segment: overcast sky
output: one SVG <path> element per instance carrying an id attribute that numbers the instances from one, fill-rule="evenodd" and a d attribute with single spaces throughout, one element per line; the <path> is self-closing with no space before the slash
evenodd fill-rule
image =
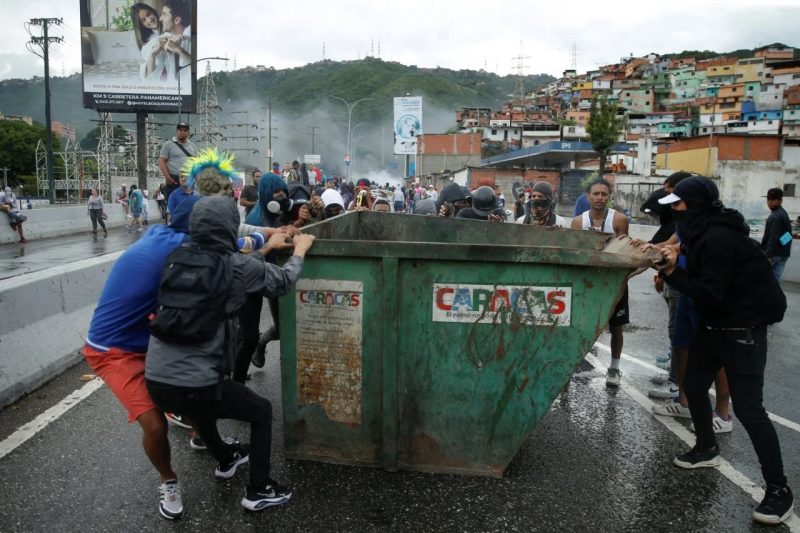
<path id="1" fill-rule="evenodd" d="M 402 2 L 351 0 L 303 0 L 268 2 L 261 0 L 198 0 L 198 56 L 227 56 L 231 61 L 211 63 L 214 70 L 232 69 L 252 65 L 263 65 L 283 68 L 300 66 L 324 58 L 335 60 L 354 60 L 373 54 L 385 60 L 427 67 L 488 70 L 503 75 L 516 72 L 517 56 L 524 56 L 525 73 L 558 75 L 572 64 L 571 47 L 577 47 L 577 68 L 581 72 L 618 61 L 622 56 L 674 52 L 690 49 L 728 51 L 779 42 L 800 47 L 800 7 L 797 0 L 766 0 L 759 5 L 751 0 L 729 0 L 722 2 L 672 0 L 668 2 L 533 1 L 512 3 L 472 2 L 461 0 L 406 0 Z M 51 47 L 51 71 L 56 76 L 80 71 L 79 0 L 0 0 L 0 18 L 4 23 L 0 38 L 0 79 L 25 78 L 43 74 L 43 62 L 24 48 L 29 38 L 23 23 L 38 17 L 63 17 L 65 23 L 50 34 L 64 37 L 64 42 Z M 31 28 L 35 35 L 40 35 L 40 28 Z"/>

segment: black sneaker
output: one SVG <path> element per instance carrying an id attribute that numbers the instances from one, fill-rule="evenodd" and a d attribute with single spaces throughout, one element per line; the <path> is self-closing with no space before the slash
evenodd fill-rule
<path id="1" fill-rule="evenodd" d="M 675 457 L 672 463 L 682 468 L 691 469 L 709 467 L 718 467 L 721 463 L 718 444 L 706 449 L 700 449 L 696 446 L 686 453 Z"/>
<path id="2" fill-rule="evenodd" d="M 226 465 L 220 464 L 215 470 L 215 476 L 222 479 L 229 479 L 234 476 L 238 467 L 249 462 L 249 449 L 246 445 L 238 444 L 239 443 L 230 445 L 233 449 L 233 457 L 230 463 Z"/>
<path id="3" fill-rule="evenodd" d="M 202 451 L 207 450 L 207 446 L 205 442 L 200 435 L 193 431 L 192 431 L 190 439 L 190 448 L 194 450 Z M 234 437 L 224 436 L 226 437 L 222 437 L 223 442 L 231 446 L 240 444 L 238 440 Z M 245 445 L 240 448 L 246 450 L 244 451 L 249 451 L 249 447 Z"/>
<path id="4" fill-rule="evenodd" d="M 277 333 L 275 327 L 272 326 L 260 336 L 256 349 L 250 360 L 254 366 L 261 369 L 265 363 L 265 355 L 267 344 L 275 338 Z"/>
<path id="5" fill-rule="evenodd" d="M 292 491 L 289 487 L 285 487 L 270 479 L 268 485 L 262 489 L 253 489 L 248 486 L 244 497 L 241 501 L 241 505 L 246 509 L 252 511 L 259 511 L 271 506 L 276 506 L 288 502 L 292 495 Z"/>
<path id="6" fill-rule="evenodd" d="M 789 518 L 793 511 L 793 494 L 788 486 L 782 487 L 778 487 L 774 485 L 768 485 L 763 500 L 755 509 L 752 514 L 753 519 L 757 522 L 770 525 L 777 525 Z"/>

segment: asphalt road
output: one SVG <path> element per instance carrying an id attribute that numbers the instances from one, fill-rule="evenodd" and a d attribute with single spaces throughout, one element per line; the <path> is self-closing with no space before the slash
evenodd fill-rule
<path id="1" fill-rule="evenodd" d="M 160 517 L 157 510 L 157 477 L 141 450 L 139 426 L 126 424 L 126 413 L 103 386 L 0 459 L 0 531 L 375 531 L 788 531 L 790 527 L 767 528 L 753 524 L 749 515 L 756 502 L 747 491 L 762 484 L 757 460 L 744 430 L 736 421 L 733 433 L 719 437 L 727 469 L 682 470 L 671 465 L 672 456 L 688 448 L 681 438 L 689 421 L 653 417 L 645 396 L 655 356 L 666 348 L 666 306 L 652 288 L 649 273 L 630 281 L 631 324 L 625 336 L 622 389 L 609 391 L 604 384 L 608 335 L 600 336 L 596 359 L 589 355 L 545 417 L 531 433 L 501 479 L 400 472 L 390 473 L 377 469 L 285 460 L 282 453 L 279 365 L 277 346 L 271 345 L 265 369 L 252 371 L 251 387 L 274 400 L 276 422 L 273 452 L 273 477 L 292 486 L 296 492 L 289 504 L 254 514 L 244 511 L 239 504 L 247 480 L 246 471 L 225 482 L 215 480 L 211 456 L 189 449 L 187 430 L 172 428 L 173 462 L 181 478 L 185 515 L 175 524 Z M 798 388 L 795 382 L 800 370 L 796 351 L 800 343 L 800 288 L 785 286 L 790 305 L 785 321 L 771 328 L 765 395 L 767 409 L 785 421 L 777 426 L 790 485 L 800 490 Z M 91 371 L 82 363 L 0 414 L 0 451 L 19 428 L 85 385 L 80 376 Z M 225 434 L 247 437 L 247 427 L 227 420 L 220 425 Z M 800 522 L 794 517 L 790 530 L 800 531 Z"/>

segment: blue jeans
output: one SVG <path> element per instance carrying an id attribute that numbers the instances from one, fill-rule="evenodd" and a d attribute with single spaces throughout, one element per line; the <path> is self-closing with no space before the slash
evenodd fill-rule
<path id="1" fill-rule="evenodd" d="M 773 272 L 775 276 L 779 284 L 784 271 L 786 264 L 788 260 L 788 257 L 775 256 L 769 259 L 772 266 Z"/>

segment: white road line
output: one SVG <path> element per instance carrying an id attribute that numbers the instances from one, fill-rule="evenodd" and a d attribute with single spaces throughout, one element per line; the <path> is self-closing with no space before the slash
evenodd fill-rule
<path id="1" fill-rule="evenodd" d="M 0 443 L 0 460 L 4 457 L 45 428 L 83 400 L 102 387 L 104 383 L 100 378 L 95 378 L 69 395 L 57 404 L 48 409 L 31 421 L 18 428 L 16 431 Z"/>
<path id="2" fill-rule="evenodd" d="M 770 412 L 768 412 L 769 418 L 774 422 L 788 428 L 800 433 L 800 424 Z M 652 371 L 664 373 L 664 370 L 652 364 L 630 355 L 623 352 L 622 354 L 622 358 L 630 361 L 642 367 Z M 599 342 L 595 342 L 595 346 L 609 353 L 611 351 L 610 347 Z M 714 395 L 714 391 L 710 389 L 710 394 Z"/>
<path id="3" fill-rule="evenodd" d="M 621 381 L 620 389 L 624 392 L 649 413 L 658 421 L 690 447 L 694 445 L 695 437 L 686 427 L 673 417 L 655 416 L 651 411 L 654 402 L 632 385 L 626 378 Z M 725 459 L 721 457 L 721 464 L 716 469 L 746 493 L 750 495 L 754 501 L 760 503 L 764 496 L 764 491 L 762 487 L 736 469 Z M 800 532 L 800 520 L 795 513 L 784 523 L 791 531 Z M 595 355 L 587 354 L 585 359 L 596 368 L 603 368 L 604 364 Z M 595 343 L 599 348 L 608 349 L 603 344 Z"/>

